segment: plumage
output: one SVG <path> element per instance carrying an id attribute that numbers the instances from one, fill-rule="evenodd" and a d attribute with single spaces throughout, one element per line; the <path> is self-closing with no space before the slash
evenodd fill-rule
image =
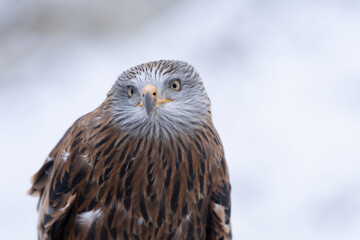
<path id="1" fill-rule="evenodd" d="M 40 170 L 34 176 L 29 194 L 40 194 L 39 207 L 38 239 L 231 239 L 230 208 L 230 182 L 222 144 L 211 118 L 210 103 L 198 73 L 191 66 L 183 62 L 162 60 L 139 65 L 124 72 L 117 80 L 104 101 L 98 108 L 78 119 L 69 129 L 51 152 Z"/>

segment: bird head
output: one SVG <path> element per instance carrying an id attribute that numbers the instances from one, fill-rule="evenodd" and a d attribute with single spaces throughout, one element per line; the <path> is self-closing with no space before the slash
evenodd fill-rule
<path id="1" fill-rule="evenodd" d="M 132 68 L 122 73 L 117 80 L 109 96 L 112 96 L 112 113 L 114 117 L 114 122 L 116 126 L 132 135 L 141 136 L 176 136 L 184 134 L 189 134 L 201 126 L 207 119 L 211 118 L 210 107 L 210 101 L 204 88 L 203 83 L 199 75 L 192 66 L 184 62 L 178 61 L 167 61 L 163 60 L 142 64 Z"/>

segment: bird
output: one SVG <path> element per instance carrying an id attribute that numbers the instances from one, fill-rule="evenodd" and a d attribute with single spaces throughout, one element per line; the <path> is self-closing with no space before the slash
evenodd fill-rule
<path id="1" fill-rule="evenodd" d="M 41 168 L 32 178 L 32 185 L 28 193 L 39 197 L 37 209 L 39 213 L 38 228 L 38 239 L 204 239 L 232 239 L 231 220 L 231 188 L 228 168 L 221 140 L 212 120 L 211 103 L 199 74 L 192 65 L 182 61 L 172 60 L 159 60 L 138 65 L 123 72 L 117 79 L 103 102 L 94 110 L 76 120 L 49 154 Z"/>

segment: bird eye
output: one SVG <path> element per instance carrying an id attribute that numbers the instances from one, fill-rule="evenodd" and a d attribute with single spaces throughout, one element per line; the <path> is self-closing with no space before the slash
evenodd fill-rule
<path id="1" fill-rule="evenodd" d="M 128 87 L 128 97 L 130 98 L 134 95 L 134 91 L 132 87 Z"/>
<path id="2" fill-rule="evenodd" d="M 180 81 L 179 79 L 172 79 L 174 80 L 170 81 L 170 88 L 175 91 L 179 91 L 181 90 L 181 86 Z"/>

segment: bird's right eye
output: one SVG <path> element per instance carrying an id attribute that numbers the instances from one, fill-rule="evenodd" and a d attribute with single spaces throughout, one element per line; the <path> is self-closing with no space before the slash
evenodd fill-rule
<path id="1" fill-rule="evenodd" d="M 128 87 L 128 97 L 131 98 L 134 94 L 134 89 L 132 87 Z"/>

